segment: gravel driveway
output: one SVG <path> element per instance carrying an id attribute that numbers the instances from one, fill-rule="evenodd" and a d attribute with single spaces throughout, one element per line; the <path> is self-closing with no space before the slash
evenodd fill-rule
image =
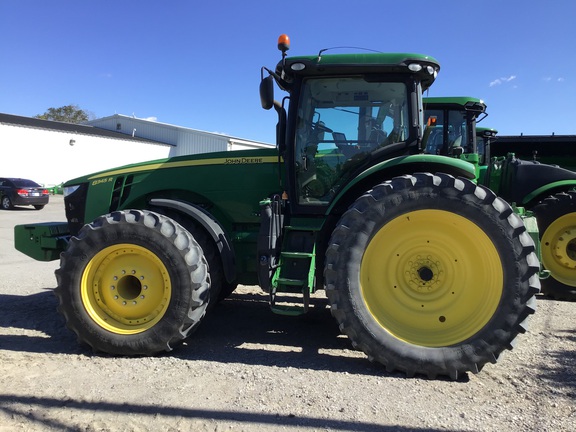
<path id="1" fill-rule="evenodd" d="M 489 364 L 477 375 L 470 374 L 457 382 L 403 377 L 370 363 L 361 352 L 354 351 L 346 338 L 340 335 L 335 320 L 331 317 L 323 293 L 315 295 L 311 312 L 303 317 L 283 317 L 270 313 L 265 295 L 256 287 L 243 287 L 213 310 L 187 342 L 172 353 L 152 358 L 119 358 L 94 354 L 77 343 L 74 335 L 66 330 L 56 308 L 54 271 L 59 262 L 39 263 L 13 250 L 13 226 L 18 223 L 65 220 L 61 196 L 55 196 L 41 212 L 28 208 L 0 212 L 0 431 L 397 431 L 576 431 L 576 303 L 561 302 L 540 298 L 528 333 L 520 336 L 514 351 L 507 351 L 496 365 Z"/>

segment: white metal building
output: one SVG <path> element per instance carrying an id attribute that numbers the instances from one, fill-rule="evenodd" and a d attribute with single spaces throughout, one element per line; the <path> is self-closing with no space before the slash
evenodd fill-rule
<path id="1" fill-rule="evenodd" d="M 51 121 L 0 113 L 0 176 L 28 178 L 47 186 L 51 186 L 82 175 L 123 165 L 174 156 L 209 152 L 269 147 L 271 145 L 192 129 L 121 115 L 115 115 L 91 121 L 83 125 Z"/>
<path id="2" fill-rule="evenodd" d="M 225 151 L 264 148 L 270 148 L 270 144 L 242 139 L 220 134 L 207 132 L 128 116 L 116 114 L 112 116 L 102 118 L 87 122 L 88 125 L 133 136 L 171 144 L 169 157 L 184 155 L 220 151 Z"/>

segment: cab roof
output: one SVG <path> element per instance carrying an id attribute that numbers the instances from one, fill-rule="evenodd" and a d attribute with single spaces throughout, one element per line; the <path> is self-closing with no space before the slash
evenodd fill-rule
<path id="1" fill-rule="evenodd" d="M 457 96 L 455 97 L 427 97 L 423 98 L 423 103 L 426 105 L 449 105 L 458 106 L 463 108 L 475 106 L 479 107 L 483 107 L 483 112 L 486 108 L 486 105 L 483 100 L 477 98 L 466 96 Z"/>
<path id="2" fill-rule="evenodd" d="M 316 56 L 302 56 L 288 57 L 283 61 L 279 62 L 276 69 L 277 72 L 283 72 L 289 82 L 297 76 L 327 75 L 367 73 L 380 73 L 384 74 L 393 73 L 409 73 L 419 75 L 423 89 L 428 88 L 434 81 L 440 68 L 440 64 L 435 58 L 425 55 L 409 53 L 380 53 L 324 54 L 320 53 Z"/>

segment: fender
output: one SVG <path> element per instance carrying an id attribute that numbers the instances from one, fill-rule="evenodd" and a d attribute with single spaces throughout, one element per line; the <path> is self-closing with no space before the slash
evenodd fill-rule
<path id="1" fill-rule="evenodd" d="M 149 204 L 158 207 L 174 209 L 192 218 L 200 224 L 211 236 L 218 248 L 223 264 L 223 269 L 227 282 L 232 283 L 236 278 L 235 256 L 231 243 L 226 235 L 224 230 L 217 220 L 212 217 L 212 215 L 202 208 L 193 204 L 170 199 L 154 198 L 149 201 Z"/>
<path id="2" fill-rule="evenodd" d="M 500 183 L 500 195 L 509 202 L 514 202 L 519 205 L 526 206 L 535 199 L 545 194 L 549 195 L 562 190 L 568 190 L 572 188 L 576 188 L 576 173 L 558 166 L 545 164 L 535 161 L 527 161 L 509 157 L 502 163 L 502 173 Z"/>
<path id="3" fill-rule="evenodd" d="M 474 165 L 461 159 L 437 155 L 419 154 L 393 158 L 374 165 L 362 172 L 346 185 L 337 195 L 325 213 L 326 215 L 331 214 L 336 207 L 341 207 L 342 203 L 347 207 L 350 203 L 346 198 L 349 192 L 357 188 L 363 189 L 357 193 L 363 192 L 378 182 L 384 181 L 400 175 L 417 172 L 444 172 L 457 177 L 464 177 L 472 180 L 476 180 L 476 169 Z"/>
<path id="4" fill-rule="evenodd" d="M 564 180 L 550 183 L 538 188 L 526 195 L 523 199 L 523 203 L 528 203 L 538 198 L 538 200 L 546 196 L 552 195 L 560 191 L 576 190 L 576 180 Z"/>

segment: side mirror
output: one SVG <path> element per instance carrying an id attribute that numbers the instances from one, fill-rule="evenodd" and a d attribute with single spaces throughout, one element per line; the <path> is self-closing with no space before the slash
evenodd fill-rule
<path id="1" fill-rule="evenodd" d="M 260 85 L 259 89 L 260 95 L 261 105 L 263 109 L 268 110 L 272 108 L 274 104 L 274 78 L 270 75 L 262 79 Z"/>

